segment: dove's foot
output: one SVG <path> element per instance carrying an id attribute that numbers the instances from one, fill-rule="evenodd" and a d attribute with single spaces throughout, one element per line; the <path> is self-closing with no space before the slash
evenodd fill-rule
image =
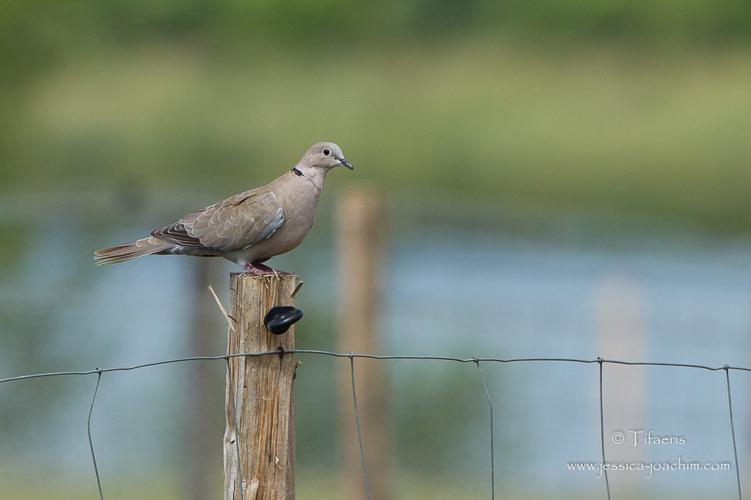
<path id="1" fill-rule="evenodd" d="M 265 266 L 259 264 L 247 263 L 242 266 L 247 272 L 255 276 L 272 275 L 276 274 L 272 269 Z"/>
<path id="2" fill-rule="evenodd" d="M 293 274 L 293 273 L 275 269 L 269 266 L 267 266 L 259 262 L 252 263 L 257 268 L 263 270 L 267 274 L 272 274 L 277 276 L 280 275 L 289 275 Z"/>
<path id="3" fill-rule="evenodd" d="M 273 276 L 292 274 L 287 272 L 274 269 L 259 262 L 250 263 L 243 265 L 243 268 L 250 273 L 257 276 L 270 275 L 275 275 Z"/>

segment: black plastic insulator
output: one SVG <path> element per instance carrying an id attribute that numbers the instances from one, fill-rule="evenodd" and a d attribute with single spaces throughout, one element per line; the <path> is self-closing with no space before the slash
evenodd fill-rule
<path id="1" fill-rule="evenodd" d="M 275 306 L 268 311 L 264 318 L 264 323 L 268 331 L 274 334 L 283 334 L 287 332 L 289 328 L 303 317 L 303 310 L 292 306 Z"/>

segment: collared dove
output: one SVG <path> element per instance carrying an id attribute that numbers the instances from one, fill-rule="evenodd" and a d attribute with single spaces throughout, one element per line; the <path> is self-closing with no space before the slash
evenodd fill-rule
<path id="1" fill-rule="evenodd" d="M 334 167 L 341 166 L 353 170 L 353 166 L 345 159 L 339 146 L 330 142 L 321 142 L 310 147 L 292 169 L 266 185 L 234 195 L 223 201 L 187 215 L 171 225 L 152 231 L 150 236 L 133 242 L 95 251 L 94 258 L 97 265 L 118 263 L 151 254 L 166 255 L 219 256 L 235 262 L 252 274 L 267 274 L 277 272 L 262 262 L 293 249 L 301 243 L 314 221 L 315 212 L 326 174 Z"/>

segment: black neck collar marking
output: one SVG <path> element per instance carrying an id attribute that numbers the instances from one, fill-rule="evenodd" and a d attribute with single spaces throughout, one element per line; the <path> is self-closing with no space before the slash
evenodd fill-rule
<path id="1" fill-rule="evenodd" d="M 293 167 L 291 170 L 294 174 L 298 176 L 302 176 L 304 175 L 303 172 L 296 167 Z"/>

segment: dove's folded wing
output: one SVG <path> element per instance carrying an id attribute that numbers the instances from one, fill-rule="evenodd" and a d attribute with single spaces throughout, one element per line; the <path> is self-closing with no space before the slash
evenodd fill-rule
<path id="1" fill-rule="evenodd" d="M 284 224 L 284 211 L 280 201 L 274 192 L 266 189 L 253 189 L 233 196 L 221 202 L 185 216 L 175 223 L 153 231 L 152 235 L 163 240 L 187 247 L 215 249 L 224 252 L 234 251 L 244 249 L 268 238 Z"/>

